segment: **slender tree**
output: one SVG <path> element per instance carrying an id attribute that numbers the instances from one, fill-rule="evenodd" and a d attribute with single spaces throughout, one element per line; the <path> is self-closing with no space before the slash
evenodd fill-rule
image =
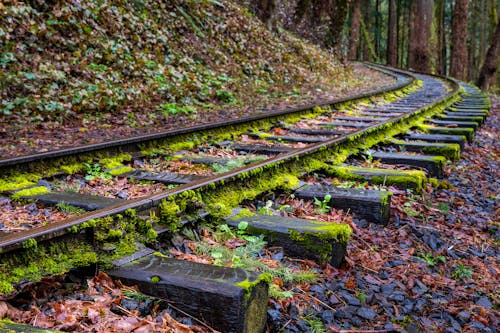
<path id="1" fill-rule="evenodd" d="M 276 20 L 275 16 L 276 6 L 276 0 L 259 0 L 254 2 L 255 10 L 256 14 L 266 26 L 270 30 L 275 30 L 276 26 Z"/>
<path id="2" fill-rule="evenodd" d="M 369 34 L 371 27 L 371 0 L 365 0 L 363 6 L 362 5 L 363 20 L 365 29 L 365 33 L 368 40 L 361 39 L 363 40 L 362 46 L 363 60 L 366 61 L 370 61 L 370 45 L 371 41 L 369 39 L 370 34 Z"/>
<path id="3" fill-rule="evenodd" d="M 398 39 L 398 32 L 397 9 L 397 5 L 396 0 L 389 0 L 389 20 L 388 24 L 387 45 L 387 64 L 391 66 L 397 66 L 398 56 L 398 47 L 397 43 Z"/>
<path id="4" fill-rule="evenodd" d="M 360 39 L 360 30 L 361 8 L 361 0 L 354 0 L 353 3 L 352 8 L 350 36 L 350 42 L 348 58 L 351 60 L 356 60 L 357 58 L 358 51 Z"/>
<path id="5" fill-rule="evenodd" d="M 451 44 L 451 54 L 450 75 L 458 79 L 463 80 L 467 80 L 467 47 L 466 43 L 467 39 L 467 30 L 468 18 L 469 0 L 456 0 L 453 10 Z"/>
<path id="6" fill-rule="evenodd" d="M 309 8 L 310 4 L 310 0 L 298 0 L 295 8 L 294 15 L 294 22 L 297 26 L 301 22 Z"/>
<path id="7" fill-rule="evenodd" d="M 430 36 L 430 28 L 432 20 L 433 9 L 434 7 L 433 0 L 414 0 L 412 3 L 411 18 L 411 25 L 409 41 L 409 67 L 417 71 L 424 72 L 430 72 L 430 58 L 428 45 Z"/>
<path id="8" fill-rule="evenodd" d="M 446 59 L 447 55 L 446 48 L 446 35 L 445 16 L 445 12 L 446 0 L 436 0 L 435 9 L 436 35 L 437 41 L 436 56 L 436 60 L 435 69 L 437 74 L 442 75 L 446 75 Z"/>
<path id="9" fill-rule="evenodd" d="M 332 48 L 339 53 L 340 44 L 342 32 L 347 16 L 349 8 L 349 0 L 331 0 L 328 10 L 329 17 L 330 21 L 329 30 L 328 36 L 325 42 L 325 46 Z"/>
<path id="10" fill-rule="evenodd" d="M 482 67 L 478 78 L 476 82 L 477 86 L 486 91 L 489 88 L 490 82 L 494 77 L 499 65 L 500 49 L 500 20 L 498 20 L 495 30 L 493 35 Z"/>

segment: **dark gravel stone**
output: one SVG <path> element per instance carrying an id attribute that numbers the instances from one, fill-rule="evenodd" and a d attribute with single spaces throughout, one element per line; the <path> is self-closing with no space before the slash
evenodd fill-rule
<path id="1" fill-rule="evenodd" d="M 331 305 L 335 305 L 341 303 L 339 299 L 336 295 L 332 294 L 329 297 L 329 302 Z"/>
<path id="2" fill-rule="evenodd" d="M 27 205 L 26 204 L 25 208 L 27 211 L 32 212 L 36 212 L 38 211 L 37 206 L 35 203 L 32 203 Z"/>
<path id="3" fill-rule="evenodd" d="M 348 316 L 345 311 L 341 310 L 343 309 L 339 309 L 335 312 L 334 317 L 338 319 L 343 319 L 348 317 Z"/>
<path id="4" fill-rule="evenodd" d="M 475 304 L 489 310 L 490 309 L 491 309 L 493 305 L 492 304 L 490 300 L 486 297 L 481 297 Z"/>
<path id="5" fill-rule="evenodd" d="M 132 299 L 122 299 L 121 302 L 121 306 L 126 309 L 131 311 L 133 310 L 137 310 L 139 306 L 137 301 L 136 301 Z"/>
<path id="6" fill-rule="evenodd" d="M 480 322 L 472 321 L 469 325 L 473 328 L 477 329 L 479 333 L 492 333 L 492 330 L 488 327 L 481 323 Z"/>
<path id="7" fill-rule="evenodd" d="M 469 252 L 474 255 L 480 258 L 484 258 L 485 256 L 486 255 L 482 252 L 476 250 L 472 248 L 468 250 L 470 251 Z"/>
<path id="8" fill-rule="evenodd" d="M 404 301 L 406 296 L 403 292 L 399 291 L 395 291 L 395 292 L 391 294 L 388 298 L 390 300 L 398 302 L 402 302 Z"/>
<path id="9" fill-rule="evenodd" d="M 351 318 L 351 322 L 353 326 L 358 327 L 363 325 L 363 321 L 360 319 L 356 317 L 352 317 L 354 318 Z"/>
<path id="10" fill-rule="evenodd" d="M 182 322 L 181 323 L 190 327 L 193 326 L 193 322 L 191 318 L 187 317 L 182 317 L 184 318 L 180 318 L 182 319 L 178 321 Z"/>
<path id="11" fill-rule="evenodd" d="M 419 314 L 422 314 L 424 311 L 427 304 L 427 301 L 423 299 L 417 299 L 414 306 L 414 310 Z"/>
<path id="12" fill-rule="evenodd" d="M 152 301 L 149 299 L 148 299 L 141 303 L 140 302 L 138 309 L 142 317 L 146 317 L 148 315 L 152 314 Z"/>
<path id="13" fill-rule="evenodd" d="M 354 223 L 359 227 L 362 228 L 366 228 L 368 226 L 368 222 L 364 219 L 361 219 L 353 218 Z"/>
<path id="14" fill-rule="evenodd" d="M 360 317 L 367 320 L 372 320 L 377 314 L 374 310 L 368 307 L 360 307 L 356 313 L 359 317 Z"/>
<path id="15" fill-rule="evenodd" d="M 283 316 L 280 311 L 270 309 L 272 310 L 267 310 L 267 317 L 268 322 L 272 323 L 273 326 L 277 328 L 280 327 L 281 324 L 283 320 Z"/>
<path id="16" fill-rule="evenodd" d="M 325 310 L 321 315 L 321 317 L 323 321 L 326 325 L 330 325 L 334 323 L 333 322 L 335 317 L 333 311 L 329 310 Z"/>
<path id="17" fill-rule="evenodd" d="M 470 312 L 465 310 L 460 312 L 456 315 L 456 316 L 459 321 L 463 323 L 467 323 L 470 320 L 471 316 Z"/>
<path id="18" fill-rule="evenodd" d="M 346 302 L 350 305 L 356 306 L 360 306 L 361 304 L 360 300 L 355 297 L 350 295 L 346 293 L 343 293 L 342 295 Z"/>
<path id="19" fill-rule="evenodd" d="M 116 196 L 121 199 L 126 199 L 128 198 L 128 194 L 126 190 L 121 190 Z"/>

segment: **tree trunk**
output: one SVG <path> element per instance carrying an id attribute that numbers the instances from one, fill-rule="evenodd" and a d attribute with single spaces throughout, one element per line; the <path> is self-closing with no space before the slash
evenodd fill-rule
<path id="1" fill-rule="evenodd" d="M 476 83 L 482 90 L 487 90 L 489 87 L 490 81 L 494 76 L 497 70 L 499 65 L 500 47 L 500 20 L 498 20 L 493 37 L 492 37 L 490 45 L 486 54 L 485 60 Z"/>
<path id="2" fill-rule="evenodd" d="M 354 0 L 353 3 L 351 20 L 350 39 L 350 43 L 349 52 L 348 56 L 349 60 L 357 60 L 357 56 L 358 52 L 360 37 L 360 19 L 361 13 L 360 9 L 361 5 L 361 0 Z"/>
<path id="3" fill-rule="evenodd" d="M 446 40 L 445 17 L 445 10 L 446 0 L 436 0 L 435 17 L 436 15 L 436 33 L 437 37 L 436 72 L 439 75 L 446 75 Z"/>
<path id="4" fill-rule="evenodd" d="M 330 23 L 328 35 L 325 41 L 325 46 L 331 48 L 339 55 L 341 55 L 340 52 L 341 42 L 340 44 L 343 27 L 345 23 L 348 12 L 349 6 L 349 0 L 332 0 L 330 5 L 329 12 Z"/>
<path id="5" fill-rule="evenodd" d="M 310 5 L 310 0 L 298 0 L 295 8 L 294 15 L 293 20 L 294 18 L 294 24 L 296 25 L 300 24 L 306 13 Z"/>
<path id="6" fill-rule="evenodd" d="M 387 64 L 394 67 L 397 66 L 397 61 L 398 57 L 397 50 L 398 46 L 397 43 L 398 39 L 397 12 L 397 7 L 396 0 L 389 0 L 389 21 L 388 25 L 387 48 Z"/>
<path id="7" fill-rule="evenodd" d="M 255 2 L 255 12 L 256 14 L 266 26 L 270 31 L 275 30 L 276 28 L 276 20 L 275 16 L 276 6 L 276 0 L 259 0 Z"/>
<path id="8" fill-rule="evenodd" d="M 371 21 L 371 0 L 365 0 L 362 10 L 363 12 L 363 19 L 365 27 L 366 33 L 367 38 L 370 38 L 370 34 L 371 24 L 370 19 Z M 370 52 L 369 47 L 370 41 L 368 40 L 363 42 L 363 49 L 362 47 L 363 59 L 365 61 L 370 61 Z"/>
<path id="9" fill-rule="evenodd" d="M 380 11 L 379 12 L 380 6 L 380 0 L 376 0 L 375 7 L 375 53 L 379 58 L 380 56 L 380 42 L 381 38 Z"/>
<path id="10" fill-rule="evenodd" d="M 451 58 L 450 75 L 460 80 L 467 80 L 467 47 L 466 43 L 467 39 L 468 14 L 469 0 L 456 0 L 453 11 L 451 45 Z"/>
<path id="11" fill-rule="evenodd" d="M 411 23 L 411 28 L 409 42 L 409 67 L 414 70 L 421 72 L 430 72 L 430 58 L 428 46 L 430 34 L 430 28 L 432 20 L 433 4 L 433 0 L 414 0 L 412 3 L 412 9 L 411 14 L 412 18 Z"/>

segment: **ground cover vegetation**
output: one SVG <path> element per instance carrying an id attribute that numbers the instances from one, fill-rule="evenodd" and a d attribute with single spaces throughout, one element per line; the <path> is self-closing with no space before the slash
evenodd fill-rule
<path id="1" fill-rule="evenodd" d="M 0 120 L 4 124 L 0 130 L 0 155 L 4 157 L 49 150 L 66 145 L 84 144 L 118 137 L 237 117 L 250 113 L 341 96 L 377 85 L 392 83 L 386 76 L 339 63 L 330 54 L 302 41 L 284 30 L 272 34 L 244 7 L 232 1 L 180 0 L 168 2 L 147 1 L 34 1 L 4 1 L 0 6 L 0 97 Z"/>

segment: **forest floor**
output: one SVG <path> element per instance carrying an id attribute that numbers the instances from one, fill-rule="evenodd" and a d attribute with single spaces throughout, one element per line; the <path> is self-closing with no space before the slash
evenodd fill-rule
<path id="1" fill-rule="evenodd" d="M 225 229 L 201 226 L 195 231 L 201 241 L 178 237 L 169 253 L 180 259 L 204 263 L 254 266 L 261 270 L 275 270 L 267 314 L 267 332 L 478 332 L 491 333 L 499 331 L 500 299 L 498 284 L 500 276 L 499 226 L 500 210 L 498 196 L 499 182 L 500 124 L 500 100 L 492 99 L 493 107 L 486 122 L 477 132 L 474 142 L 463 151 L 461 160 L 446 167 L 446 178 L 451 186 L 447 189 L 428 188 L 421 193 L 413 193 L 387 187 L 394 193 L 390 223 L 386 226 L 371 224 L 338 210 L 318 211 L 313 204 L 282 194 L 274 202 L 293 208 L 292 216 L 348 223 L 354 230 L 347 248 L 346 262 L 341 267 L 321 266 L 311 261 L 285 257 L 280 249 L 261 247 L 258 239 L 242 239 Z M 28 286 L 27 291 L 8 303 L 0 301 L 0 316 L 48 328 L 82 332 L 112 331 L 157 332 L 214 332 L 196 318 L 180 314 L 163 302 L 140 295 L 132 288 L 123 286 L 102 273 L 82 285 L 75 284 L 71 277 L 48 279 L 37 285 Z M 258 258 L 252 263 L 247 257 L 258 252 Z"/>
<path id="2" fill-rule="evenodd" d="M 198 125 L 247 117 L 290 108 L 290 109 L 313 104 L 320 104 L 337 99 L 349 97 L 393 84 L 395 80 L 389 76 L 368 68 L 360 64 L 355 63 L 347 66 L 351 76 L 358 78 L 351 81 L 349 91 L 339 88 L 337 84 L 333 85 L 323 84 L 320 89 L 314 85 L 304 85 L 299 93 L 287 93 L 285 86 L 280 88 L 277 83 L 275 95 L 262 95 L 258 98 L 249 98 L 238 105 L 228 105 L 215 108 L 200 108 L 195 112 L 188 114 L 179 113 L 165 117 L 160 110 L 155 110 L 150 108 L 138 109 L 131 111 L 127 109 L 90 116 L 83 114 L 74 114 L 70 121 L 30 121 L 14 115 L 8 118 L 0 130 L 0 158 L 5 158 L 38 153 L 82 145 L 90 144 L 194 126 Z"/>

